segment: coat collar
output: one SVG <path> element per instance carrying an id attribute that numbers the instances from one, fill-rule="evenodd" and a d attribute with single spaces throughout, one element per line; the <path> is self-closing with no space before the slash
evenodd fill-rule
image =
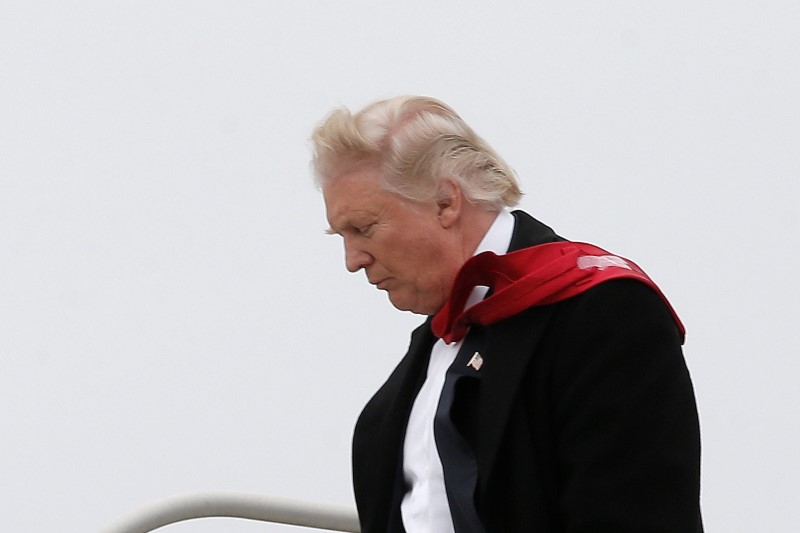
<path id="1" fill-rule="evenodd" d="M 518 210 L 511 213 L 515 218 L 515 226 L 509 249 L 510 252 L 537 245 L 566 240 L 559 236 L 548 226 L 544 224 L 522 211 Z"/>

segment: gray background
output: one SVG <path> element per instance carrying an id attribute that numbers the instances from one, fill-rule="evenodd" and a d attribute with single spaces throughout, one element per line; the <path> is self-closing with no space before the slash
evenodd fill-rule
<path id="1" fill-rule="evenodd" d="M 394 311 L 383 294 L 344 269 L 340 240 L 327 236 L 321 197 L 310 182 L 308 136 L 315 123 L 336 105 L 358 108 L 376 98 L 408 93 L 431 94 L 453 105 L 515 168 L 527 193 L 521 206 L 571 239 L 593 242 L 640 263 L 665 290 L 689 330 L 685 349 L 700 407 L 704 450 L 703 505 L 708 532 L 789 531 L 796 527 L 800 470 L 797 377 L 798 220 L 795 209 L 800 168 L 800 3 L 793 1 L 552 2 L 404 1 L 46 2 L 0 2 L 0 363 L 0 531 L 94 531 L 146 502 L 190 490 L 242 490 L 352 506 L 348 447 L 356 414 L 398 360 L 419 317 Z M 171 526 L 168 531 L 289 531 L 295 529 L 226 519 Z"/>

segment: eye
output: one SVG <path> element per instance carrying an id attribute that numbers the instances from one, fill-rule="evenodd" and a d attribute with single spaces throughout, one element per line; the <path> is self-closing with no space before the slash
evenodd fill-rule
<path id="1" fill-rule="evenodd" d="M 369 236 L 372 232 L 373 229 L 375 225 L 376 224 L 372 223 L 364 226 L 357 227 L 357 231 L 363 236 Z"/>

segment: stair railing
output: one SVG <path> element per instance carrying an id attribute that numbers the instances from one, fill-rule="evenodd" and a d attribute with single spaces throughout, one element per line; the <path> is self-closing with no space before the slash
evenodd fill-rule
<path id="1" fill-rule="evenodd" d="M 170 524 L 193 519 L 213 517 L 229 517 L 300 526 L 332 531 L 359 533 L 360 529 L 356 513 L 349 508 L 286 499 L 257 494 L 237 492 L 205 492 L 178 495 L 153 502 L 127 515 L 111 526 L 105 529 L 100 533 L 146 533 Z"/>

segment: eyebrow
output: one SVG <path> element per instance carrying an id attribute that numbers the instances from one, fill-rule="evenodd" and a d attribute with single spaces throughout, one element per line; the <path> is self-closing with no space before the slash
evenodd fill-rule
<path id="1" fill-rule="evenodd" d="M 339 232 L 331 228 L 328 228 L 324 230 L 324 233 L 327 235 L 339 235 Z"/>

